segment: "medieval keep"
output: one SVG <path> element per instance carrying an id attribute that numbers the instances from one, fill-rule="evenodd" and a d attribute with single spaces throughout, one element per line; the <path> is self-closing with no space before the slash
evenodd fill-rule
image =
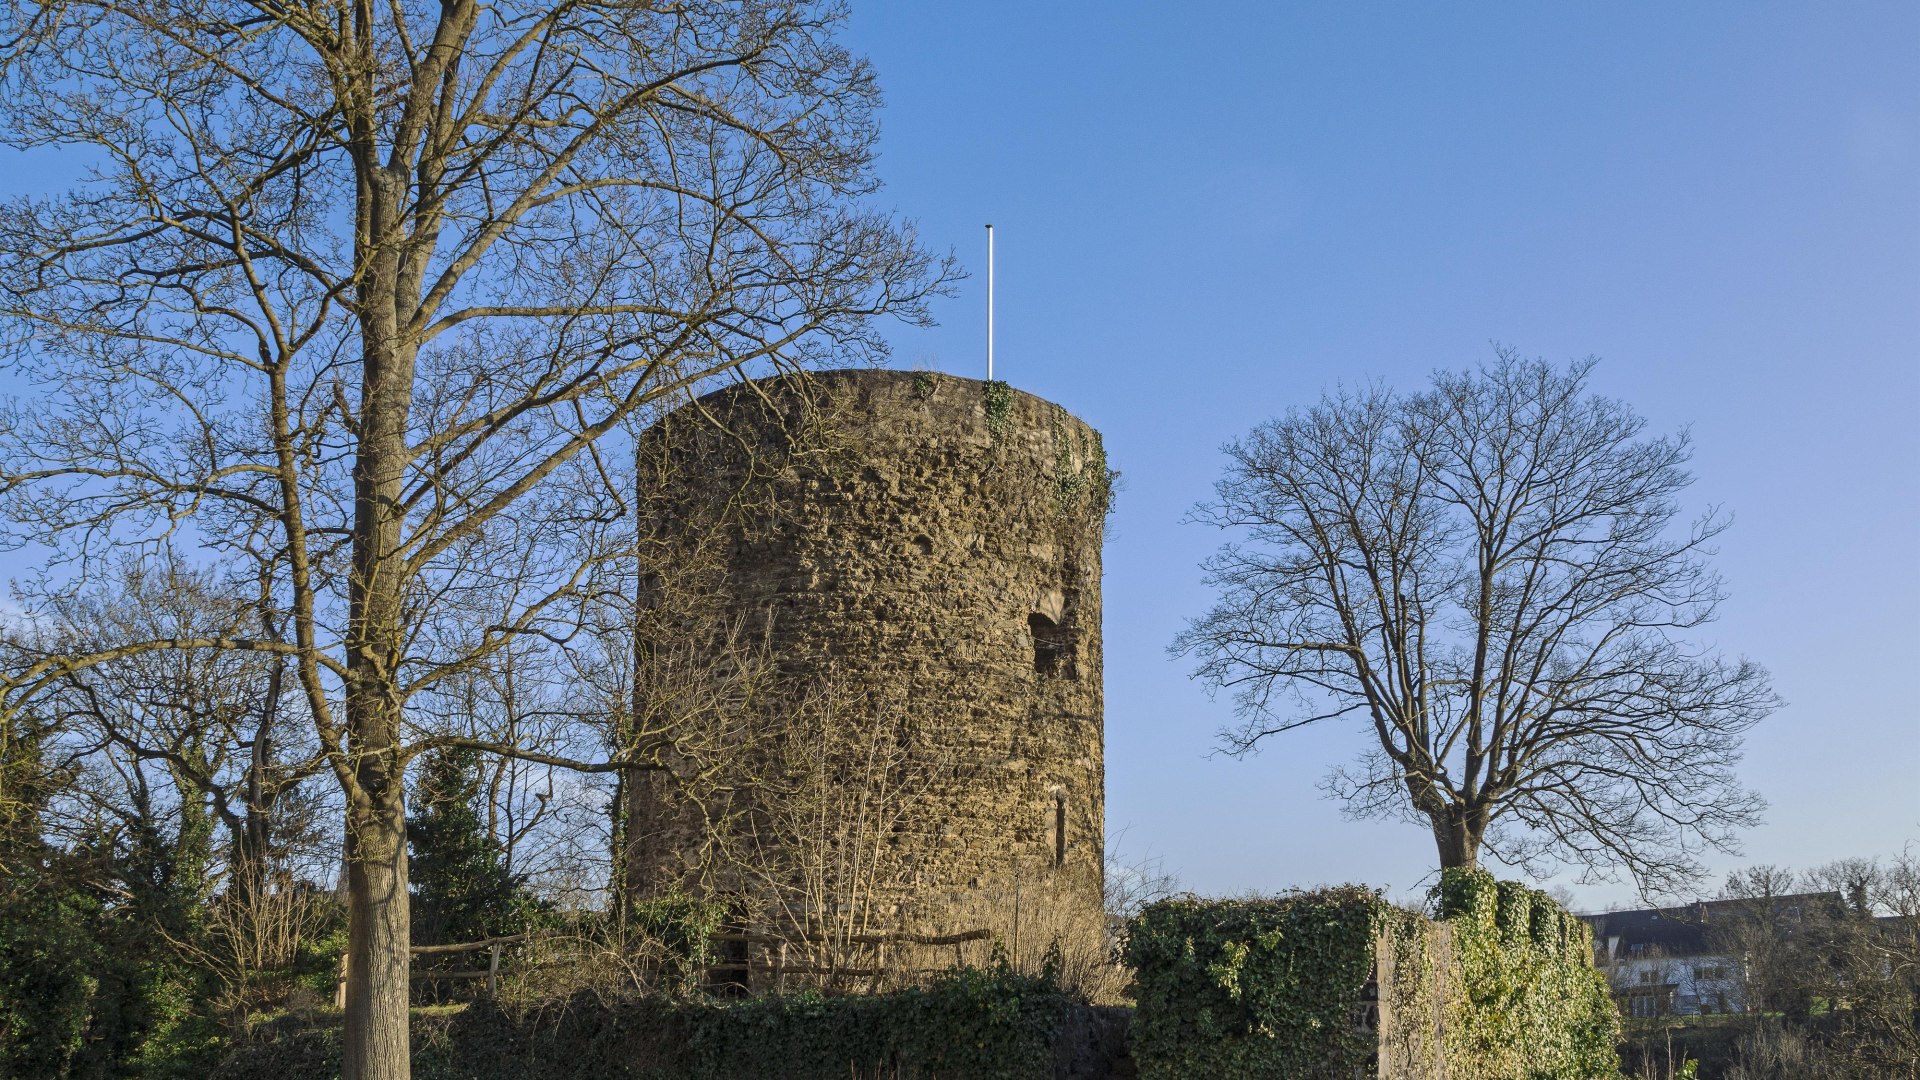
<path id="1" fill-rule="evenodd" d="M 879 741 L 843 741 L 861 751 L 835 763 L 829 797 L 842 799 L 822 827 L 841 841 L 864 820 L 885 824 L 876 848 L 893 868 L 864 883 L 876 920 L 896 928 L 955 929 L 1020 889 L 1100 905 L 1103 845 L 1101 551 L 1111 480 L 1099 434 L 1058 406 L 1000 384 L 933 373 L 859 369 L 782 376 L 731 386 L 677 409 L 643 436 L 639 459 L 644 519 L 666 572 L 642 575 L 642 606 L 673 607 L 675 591 L 723 618 L 688 636 L 708 651 L 679 664 L 719 684 L 742 677 L 742 664 L 716 660 L 713 650 L 756 648 L 794 694 L 793 716 L 817 709 L 815 724 Z M 632 890 L 754 890 L 751 874 L 716 869 L 714 851 L 753 845 L 773 863 L 767 844 L 806 844 L 767 819 L 775 785 L 756 784 L 696 807 L 660 772 L 628 784 L 628 879 Z M 811 754 L 825 727 L 804 736 L 760 738 L 752 745 L 776 774 L 784 756 Z M 864 767 L 883 755 L 888 775 L 876 784 Z M 793 875 L 818 858 L 795 855 Z"/>

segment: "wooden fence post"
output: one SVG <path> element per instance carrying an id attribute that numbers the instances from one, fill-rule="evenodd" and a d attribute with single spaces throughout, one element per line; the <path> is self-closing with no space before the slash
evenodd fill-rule
<path id="1" fill-rule="evenodd" d="M 487 976 L 487 986 L 489 997 L 497 997 L 497 981 L 502 945 L 496 941 L 489 946 L 489 966 Z"/>
<path id="2" fill-rule="evenodd" d="M 343 951 L 340 961 L 336 987 L 335 1008 L 344 1012 L 346 1005 L 348 962 L 348 954 Z"/>

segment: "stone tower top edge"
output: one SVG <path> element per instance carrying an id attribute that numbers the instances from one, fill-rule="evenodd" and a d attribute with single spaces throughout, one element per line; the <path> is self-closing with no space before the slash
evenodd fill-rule
<path id="1" fill-rule="evenodd" d="M 843 367 L 793 371 L 733 382 L 700 395 L 695 401 L 711 406 L 747 392 L 749 385 L 758 386 L 763 392 L 793 386 L 814 385 L 826 390 L 841 388 L 875 390 L 883 387 L 908 393 L 921 390 L 920 396 L 929 396 L 941 389 L 964 390 L 984 394 L 990 381 L 936 371 L 909 370 L 875 367 Z M 1005 388 L 1016 401 L 1058 409 L 1070 419 L 1092 430 L 1092 426 L 1063 405 L 999 380 L 993 380 L 992 385 Z"/>

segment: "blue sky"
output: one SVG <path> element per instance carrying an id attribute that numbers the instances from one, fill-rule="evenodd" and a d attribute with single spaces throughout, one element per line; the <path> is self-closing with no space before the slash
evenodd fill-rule
<path id="1" fill-rule="evenodd" d="M 1315 784 L 1362 748 L 1356 733 L 1330 728 L 1297 733 L 1247 761 L 1209 756 L 1215 730 L 1230 717 L 1164 651 L 1182 622 L 1209 604 L 1196 566 L 1221 538 L 1180 519 L 1219 474 L 1221 442 L 1343 380 L 1419 384 L 1433 369 L 1481 362 L 1496 340 L 1551 359 L 1598 355 L 1597 389 L 1633 402 L 1661 430 L 1690 426 L 1697 443 L 1695 505 L 1722 504 L 1737 516 L 1718 562 L 1733 590 L 1712 640 L 1770 665 L 1788 705 L 1753 735 L 1745 774 L 1774 806 L 1741 860 L 1804 865 L 1920 844 L 1920 713 L 1909 685 L 1920 645 L 1920 428 L 1920 63 L 1920 4 L 1778 4 L 1194 4 L 857 1 L 847 43 L 876 62 L 886 94 L 881 197 L 977 273 L 936 310 L 941 327 L 895 334 L 897 364 L 983 375 L 984 222 L 998 227 L 998 374 L 1096 424 L 1124 477 L 1106 569 L 1108 822 L 1129 852 L 1158 854 L 1194 890 L 1228 893 L 1352 879 L 1409 894 L 1435 863 L 1429 837 L 1406 824 L 1345 822 Z M 0 178 L 0 191 L 44 189 L 68 180 L 74 161 L 44 158 Z M 1575 890 L 1587 907 L 1629 900 L 1625 885 Z"/>
<path id="2" fill-rule="evenodd" d="M 1597 389 L 1630 401 L 1663 430 L 1689 426 L 1698 444 L 1694 505 L 1723 504 L 1737 517 L 1718 561 L 1733 590 L 1712 640 L 1770 665 L 1787 705 L 1753 735 L 1744 774 L 1772 803 L 1768 824 L 1748 835 L 1745 860 L 1804 865 L 1920 843 L 1920 716 L 1908 684 L 1920 649 L 1920 433 L 1920 64 L 1920 4 L 1161 4 L 869 3 L 857 5 L 848 43 L 875 61 L 888 96 L 881 162 L 887 201 L 977 271 L 931 329 L 895 334 L 897 364 L 982 374 L 985 221 L 998 232 L 998 373 L 1095 423 L 1125 477 L 1106 569 L 1108 819 L 1131 851 L 1157 853 L 1190 887 L 1213 893 L 1351 879 L 1412 892 L 1434 865 L 1431 840 L 1409 825 L 1345 822 L 1315 783 L 1362 744 L 1336 728 L 1298 734 L 1245 761 L 1210 757 L 1211 733 L 1229 718 L 1163 651 L 1183 620 L 1207 606 L 1196 565 L 1220 538 L 1179 520 L 1220 471 L 1222 441 L 1342 380 L 1418 384 L 1435 368 L 1476 364 L 1496 340 L 1551 359 L 1598 355 Z M 1588 906 L 1630 899 L 1625 885 L 1575 889 Z"/>

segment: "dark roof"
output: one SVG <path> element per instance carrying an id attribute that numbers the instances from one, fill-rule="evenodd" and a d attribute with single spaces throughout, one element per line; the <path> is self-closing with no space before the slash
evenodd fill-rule
<path id="1" fill-rule="evenodd" d="M 1603 950 L 1623 952 L 1633 946 L 1651 947 L 1669 955 L 1684 955 L 1704 952 L 1706 948 L 1705 928 L 1697 919 L 1690 917 L 1690 909 L 1646 909 L 1583 916 L 1593 927 L 1596 944 Z M 1615 937 L 1621 938 L 1619 950 L 1612 949 L 1608 943 Z"/>
<path id="2" fill-rule="evenodd" d="M 1620 911 L 1581 916 L 1593 929 L 1597 948 L 1608 951 L 1610 939 L 1617 937 L 1621 940 L 1612 955 L 1625 956 L 1636 946 L 1671 956 L 1695 955 L 1709 951 L 1708 930 L 1713 926 L 1751 917 L 1759 900 L 1711 900 L 1673 907 Z M 1834 891 L 1776 896 L 1770 899 L 1776 910 L 1790 918 L 1797 917 L 1803 908 L 1814 905 L 1841 905 L 1840 895 Z"/>

